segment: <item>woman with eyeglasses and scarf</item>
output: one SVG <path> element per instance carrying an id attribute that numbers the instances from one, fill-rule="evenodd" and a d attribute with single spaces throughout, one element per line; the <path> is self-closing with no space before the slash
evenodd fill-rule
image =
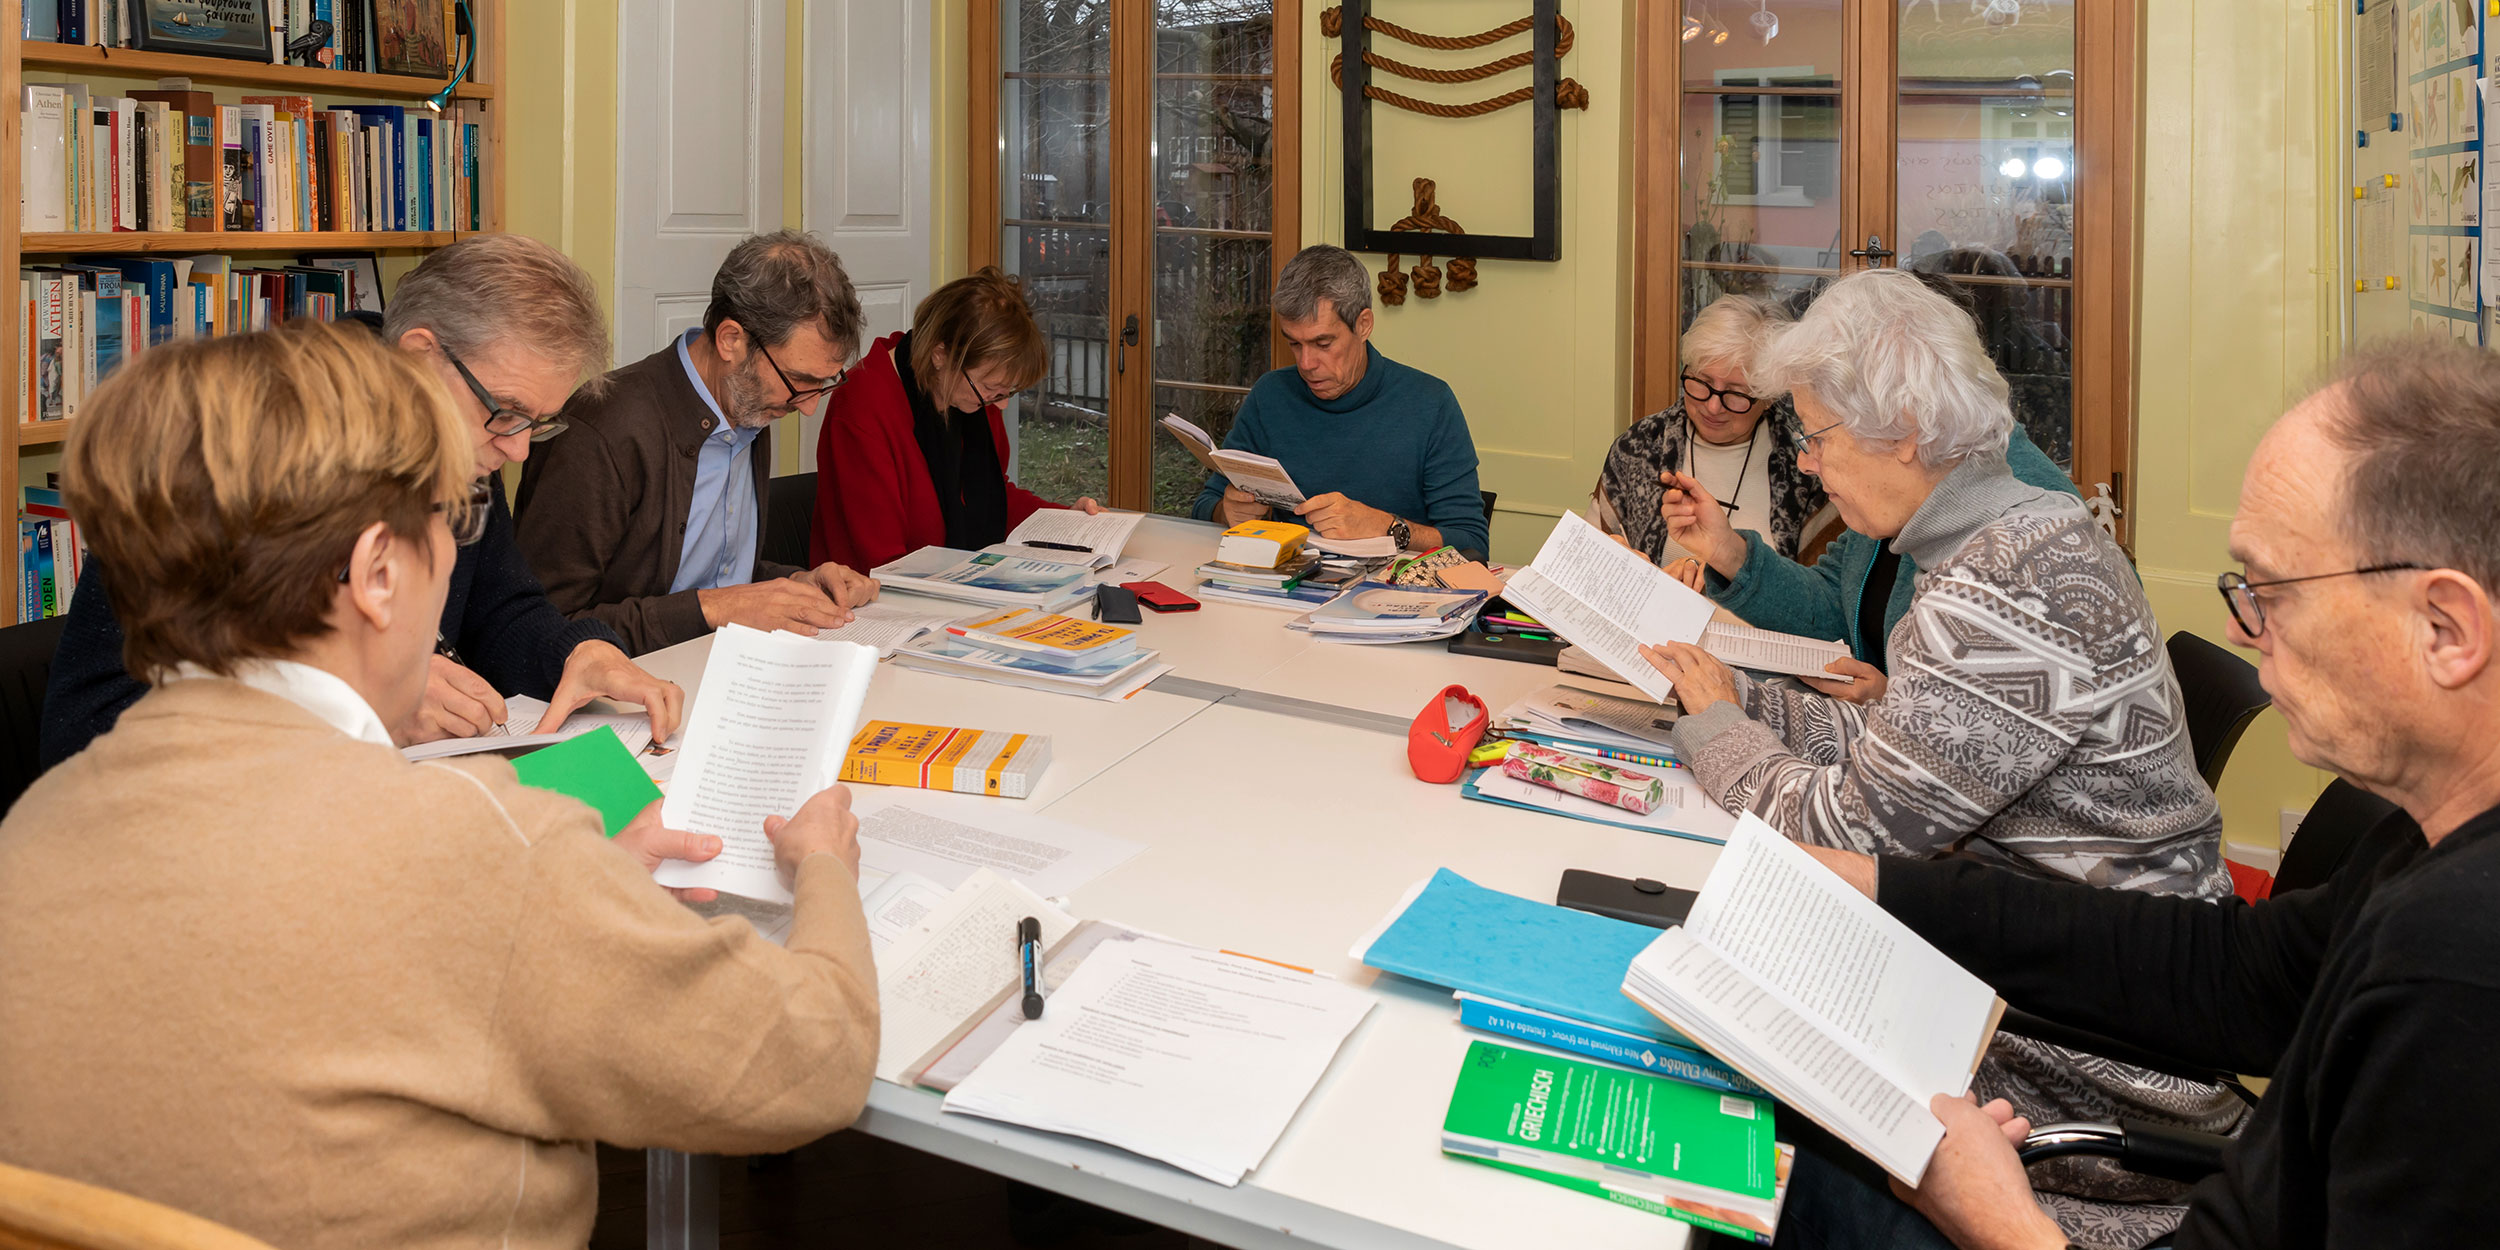
<path id="1" fill-rule="evenodd" d="M 1010 451 L 1000 408 L 1006 398 L 1037 383 L 1049 370 L 1048 342 L 1016 283 L 993 266 L 941 286 L 916 307 L 911 331 L 880 338 L 830 398 L 817 446 L 818 480 L 810 559 L 866 570 L 930 545 L 974 550 L 996 543 L 1035 511 L 1060 506 L 1016 485 L 1006 474 Z M 1090 515 L 1102 509 L 1093 498 L 1074 505 Z"/>

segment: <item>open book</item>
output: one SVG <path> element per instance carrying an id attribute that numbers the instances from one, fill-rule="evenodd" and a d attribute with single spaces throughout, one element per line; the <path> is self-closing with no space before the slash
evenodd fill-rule
<path id="1" fill-rule="evenodd" d="M 1307 498 L 1275 459 L 1243 451 L 1222 449 L 1201 428 L 1174 413 L 1166 413 L 1159 421 L 1208 472 L 1220 474 L 1268 507 L 1291 509 Z"/>
<path id="2" fill-rule="evenodd" d="M 766 816 L 792 817 L 807 800 L 837 781 L 877 662 L 876 648 L 776 631 L 768 633 L 730 623 L 717 632 L 683 733 L 684 746 L 661 811 L 665 827 L 721 837 L 724 848 L 715 859 L 701 864 L 666 860 L 653 876 L 663 886 L 709 888 L 785 905 L 793 897 L 778 876 L 772 845 L 762 829 Z"/>
<path id="3" fill-rule="evenodd" d="M 1640 654 L 1639 646 L 1674 641 L 1699 643 L 1715 611 L 1711 602 L 1573 513 L 1565 512 L 1531 564 L 1511 575 L 1503 595 L 1657 702 L 1663 702 L 1673 686 L 1666 676 Z"/>
<path id="4" fill-rule="evenodd" d="M 984 552 L 1069 562 L 1089 562 L 1093 568 L 1106 568 L 1118 562 L 1131 535 L 1143 519 L 1142 513 L 1105 511 L 1091 516 L 1071 508 L 1040 508 L 1012 530 L 1003 543 L 984 548 Z"/>
<path id="5" fill-rule="evenodd" d="M 1918 1183 L 1944 1132 L 1928 1105 L 1933 1094 L 1964 1094 L 2005 1006 L 1990 989 L 1754 815 L 1744 814 L 1684 923 L 1663 933 L 1631 962 L 1621 989 L 1634 1001 L 1912 1186 Z"/>
<path id="6" fill-rule="evenodd" d="M 1835 682 L 1854 682 L 1854 677 L 1827 672 L 1825 666 L 1836 660 L 1850 658 L 1852 653 L 1846 645 L 1717 619 L 1707 627 L 1699 645 L 1708 653 L 1733 667 L 1764 672 L 1808 676 Z"/>

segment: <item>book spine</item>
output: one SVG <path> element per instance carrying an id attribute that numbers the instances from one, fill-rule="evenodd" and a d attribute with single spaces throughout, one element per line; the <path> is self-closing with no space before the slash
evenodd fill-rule
<path id="1" fill-rule="evenodd" d="M 1668 1077 L 1685 1083 L 1726 1092 L 1768 1096 L 1766 1091 L 1704 1053 L 1654 1039 L 1633 1037 L 1547 1014 L 1510 1009 L 1465 997 L 1460 1001 L 1462 1026 L 1484 1033 L 1523 1041 L 1637 1071 Z"/>
<path id="2" fill-rule="evenodd" d="M 34 521 L 37 577 L 39 584 L 36 607 L 38 617 L 51 617 L 58 611 L 55 571 L 54 542 L 52 521 L 39 518 Z"/>
<path id="3" fill-rule="evenodd" d="M 19 565 L 17 582 L 20 588 L 20 596 L 16 611 L 16 622 L 22 624 L 37 619 L 37 598 L 39 590 L 34 552 L 34 520 L 21 514 L 19 529 Z"/>

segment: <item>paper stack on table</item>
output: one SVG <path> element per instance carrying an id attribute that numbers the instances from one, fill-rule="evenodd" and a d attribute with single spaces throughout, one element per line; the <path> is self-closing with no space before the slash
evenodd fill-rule
<path id="1" fill-rule="evenodd" d="M 879 1079 L 895 1082 L 975 1026 L 996 996 L 1020 979 L 1017 933 L 1022 918 L 1038 920 L 1045 950 L 1056 945 L 1075 928 L 1075 919 L 1026 888 L 983 868 L 934 905 L 907 932 L 888 941 L 878 957 L 881 1040 L 875 1072 Z"/>
<path id="2" fill-rule="evenodd" d="M 1170 669 L 1153 649 L 1139 648 L 1105 659 L 1064 661 L 1045 655 L 986 647 L 962 637 L 941 633 L 922 637 L 895 651 L 896 664 L 1027 689 L 1043 690 L 1108 700 L 1126 698 Z"/>
<path id="3" fill-rule="evenodd" d="M 1246 957 L 1137 938 L 1098 945 L 1048 1001 L 1042 1018 L 1021 1024 L 947 1096 L 944 1110 L 1095 1140 L 1168 1163 L 1222 1185 L 1234 1185 L 1263 1161 L 1373 1001 L 1370 995 L 1327 978 Z"/>
<path id="4" fill-rule="evenodd" d="M 1331 641 L 1376 644 L 1443 639 L 1464 631 L 1488 597 L 1484 592 L 1396 586 L 1368 581 L 1355 585 L 1325 605 L 1289 622 L 1287 627 Z"/>
<path id="5" fill-rule="evenodd" d="M 1092 556 L 1066 552 L 1068 559 L 1046 558 L 1036 549 L 1018 548 L 1019 555 L 995 551 L 975 552 L 935 546 L 922 548 L 870 572 L 886 589 L 982 605 L 1031 607 L 1053 612 L 1081 602 L 1091 595 L 1094 587 Z"/>

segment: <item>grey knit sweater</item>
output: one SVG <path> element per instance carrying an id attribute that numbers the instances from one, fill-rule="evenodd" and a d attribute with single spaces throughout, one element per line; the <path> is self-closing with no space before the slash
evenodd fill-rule
<path id="1" fill-rule="evenodd" d="M 2216 899 L 2228 893 L 2217 804 L 2195 767 L 2179 690 L 2148 603 L 2125 558 L 2074 498 L 2025 485 L 2011 476 L 2002 455 L 1969 456 L 1941 482 L 1894 542 L 1920 570 L 1911 607 L 1889 636 L 1890 686 L 1875 705 L 1858 705 L 1737 675 L 1742 707 L 1724 702 L 1680 721 L 1673 738 L 1704 788 L 1725 805 L 1750 809 L 1797 841 L 1866 852 L 1925 858 L 1957 849 L 2031 873 L 2095 885 Z"/>
<path id="2" fill-rule="evenodd" d="M 1976 455 L 1956 466 L 1895 538 L 1895 547 L 1920 570 L 1909 610 L 1889 635 L 1890 684 L 1879 702 L 1863 706 L 1738 675 L 1739 699 L 1681 718 L 1672 737 L 1700 784 L 1726 807 L 1750 809 L 1796 841 L 1922 859 L 1957 851 L 2030 873 L 2104 887 L 2217 899 L 2229 893 L 2216 802 L 2194 765 L 2181 696 L 2147 600 L 2124 557 L 2074 497 L 2029 486 L 2012 477 L 2002 455 Z M 1973 1078 L 1980 1098 L 2006 1097 L 2035 1123 L 2136 1117 L 2217 1132 L 2236 1132 L 2246 1108 L 2226 1090 L 2003 1034 Z M 2036 1194 L 2080 1246 L 2138 1246 L 2174 1228 L 2183 1210 L 2178 1186 L 2117 1171 L 2105 1160 L 2065 1158 L 2032 1169 Z"/>

